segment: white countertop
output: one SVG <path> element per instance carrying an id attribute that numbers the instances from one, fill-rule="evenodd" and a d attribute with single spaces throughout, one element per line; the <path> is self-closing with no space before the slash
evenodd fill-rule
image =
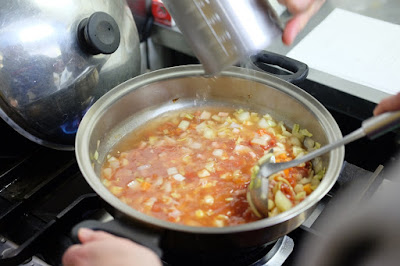
<path id="1" fill-rule="evenodd" d="M 400 70 L 400 48 L 396 47 L 400 41 L 400 0 L 361 0 L 357 1 L 327 0 L 325 4 L 317 14 L 312 18 L 307 26 L 299 35 L 293 45 L 285 47 L 280 40 L 276 40 L 267 50 L 292 57 L 309 65 L 310 67 L 309 79 L 370 101 L 377 103 L 383 98 L 400 91 L 398 83 L 400 76 L 395 73 Z M 288 20 L 288 14 L 283 13 L 282 18 Z"/>
<path id="2" fill-rule="evenodd" d="M 285 46 L 278 37 L 266 50 L 285 55 L 299 57 L 298 59 L 309 65 L 310 69 L 308 79 L 367 100 L 376 103 L 389 95 L 400 91 L 400 85 L 397 86 L 397 81 L 400 81 L 400 75 L 396 75 L 400 61 L 400 47 L 396 49 L 400 41 L 395 39 L 400 37 L 400 0 L 359 0 L 355 1 L 341 0 L 327 0 L 321 9 L 310 21 L 291 46 Z M 184 53 L 193 56 L 193 54 L 178 29 L 155 25 L 152 34 L 152 39 L 156 43 Z M 321 35 L 325 29 L 332 32 L 331 40 L 339 47 L 330 57 L 326 48 L 330 48 L 333 52 L 332 47 L 321 47 L 317 50 L 315 46 L 307 47 L 313 43 L 317 45 L 320 37 L 328 38 L 329 34 Z M 344 11 L 339 13 L 346 16 L 337 16 L 333 19 L 347 19 L 336 24 L 329 21 L 334 10 Z M 379 40 L 373 45 L 361 45 L 363 40 L 359 38 L 365 38 L 365 43 L 371 44 L 371 40 Z M 284 21 L 290 18 L 290 14 L 283 12 L 281 17 Z M 356 23 L 360 23 L 365 26 L 359 30 L 350 27 L 356 27 Z M 343 68 L 337 66 L 341 61 L 345 62 Z M 324 61 L 317 59 L 325 55 Z M 391 40 L 389 35 L 395 35 Z M 376 30 L 370 31 L 371 26 Z M 328 67 L 334 65 L 333 70 Z M 352 31 L 358 34 L 351 35 Z M 369 63 L 372 67 L 366 67 Z"/>

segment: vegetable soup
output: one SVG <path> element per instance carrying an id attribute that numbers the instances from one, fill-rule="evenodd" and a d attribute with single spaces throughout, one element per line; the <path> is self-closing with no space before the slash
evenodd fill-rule
<path id="1" fill-rule="evenodd" d="M 276 121 L 268 114 L 264 115 L 244 110 L 208 109 L 193 109 L 169 113 L 153 120 L 123 139 L 108 156 L 102 168 L 102 182 L 110 191 L 122 201 L 137 210 L 154 217 L 172 222 L 193 226 L 208 226 L 218 227 L 238 225 L 260 219 L 251 210 L 246 198 L 247 187 L 250 182 L 253 168 L 273 147 L 273 154 L 276 162 L 288 161 L 301 156 L 314 149 L 319 148 L 319 144 L 313 141 L 310 132 L 296 125 L 290 130 L 281 122 Z M 305 199 L 319 184 L 325 172 L 321 160 L 317 159 L 270 176 L 268 202 L 269 216 L 274 216 L 291 208 Z"/>

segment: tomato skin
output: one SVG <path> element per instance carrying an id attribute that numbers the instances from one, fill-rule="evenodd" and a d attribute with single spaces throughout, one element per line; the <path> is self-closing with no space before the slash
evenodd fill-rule
<path id="1" fill-rule="evenodd" d="M 290 184 L 293 188 L 295 187 L 297 183 L 296 178 L 292 175 L 288 174 L 290 175 L 286 178 L 288 180 Z"/>
<path id="2" fill-rule="evenodd" d="M 287 197 L 289 199 L 293 201 L 294 200 L 294 196 L 292 191 L 286 183 L 283 183 L 281 186 L 281 190 Z"/>

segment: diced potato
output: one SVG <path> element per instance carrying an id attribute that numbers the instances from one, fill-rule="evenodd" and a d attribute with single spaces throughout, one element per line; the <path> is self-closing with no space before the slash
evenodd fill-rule
<path id="1" fill-rule="evenodd" d="M 207 111 L 203 111 L 200 116 L 200 119 L 205 120 L 209 119 L 211 117 L 211 113 Z"/>
<path id="2" fill-rule="evenodd" d="M 206 169 L 204 169 L 200 171 L 199 170 L 198 175 L 200 178 L 203 178 L 211 175 L 210 174 Z"/>
<path id="3" fill-rule="evenodd" d="M 110 179 L 112 176 L 112 169 L 110 168 L 104 168 L 102 172 L 103 172 L 103 177 L 107 179 Z"/>
<path id="4" fill-rule="evenodd" d="M 275 204 L 273 200 L 269 199 L 268 200 L 268 210 L 271 211 L 275 206 Z"/>
<path id="5" fill-rule="evenodd" d="M 275 195 L 275 201 L 276 205 L 281 212 L 286 211 L 292 208 L 293 206 L 292 202 L 279 190 L 278 190 Z"/>

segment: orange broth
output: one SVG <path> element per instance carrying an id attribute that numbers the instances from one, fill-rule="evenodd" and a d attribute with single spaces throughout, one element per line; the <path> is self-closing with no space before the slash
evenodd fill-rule
<path id="1" fill-rule="evenodd" d="M 246 192 L 251 176 L 251 168 L 272 148 L 277 151 L 276 160 L 281 161 L 294 159 L 293 148 L 295 141 L 291 138 L 281 136 L 292 134 L 288 131 L 284 132 L 284 125 L 272 119 L 269 115 L 263 116 L 257 113 L 240 110 L 209 109 L 174 111 L 151 121 L 122 140 L 108 156 L 102 168 L 102 183 L 116 196 L 134 209 L 159 219 L 192 226 L 232 226 L 255 221 L 259 219 L 251 210 L 246 199 Z M 315 182 L 311 187 L 312 167 L 309 163 L 283 171 L 271 177 L 269 183 L 271 207 L 270 216 L 277 215 L 288 208 L 274 202 L 278 190 L 283 193 L 287 201 L 285 206 L 293 207 L 304 199 L 315 187 Z"/>

